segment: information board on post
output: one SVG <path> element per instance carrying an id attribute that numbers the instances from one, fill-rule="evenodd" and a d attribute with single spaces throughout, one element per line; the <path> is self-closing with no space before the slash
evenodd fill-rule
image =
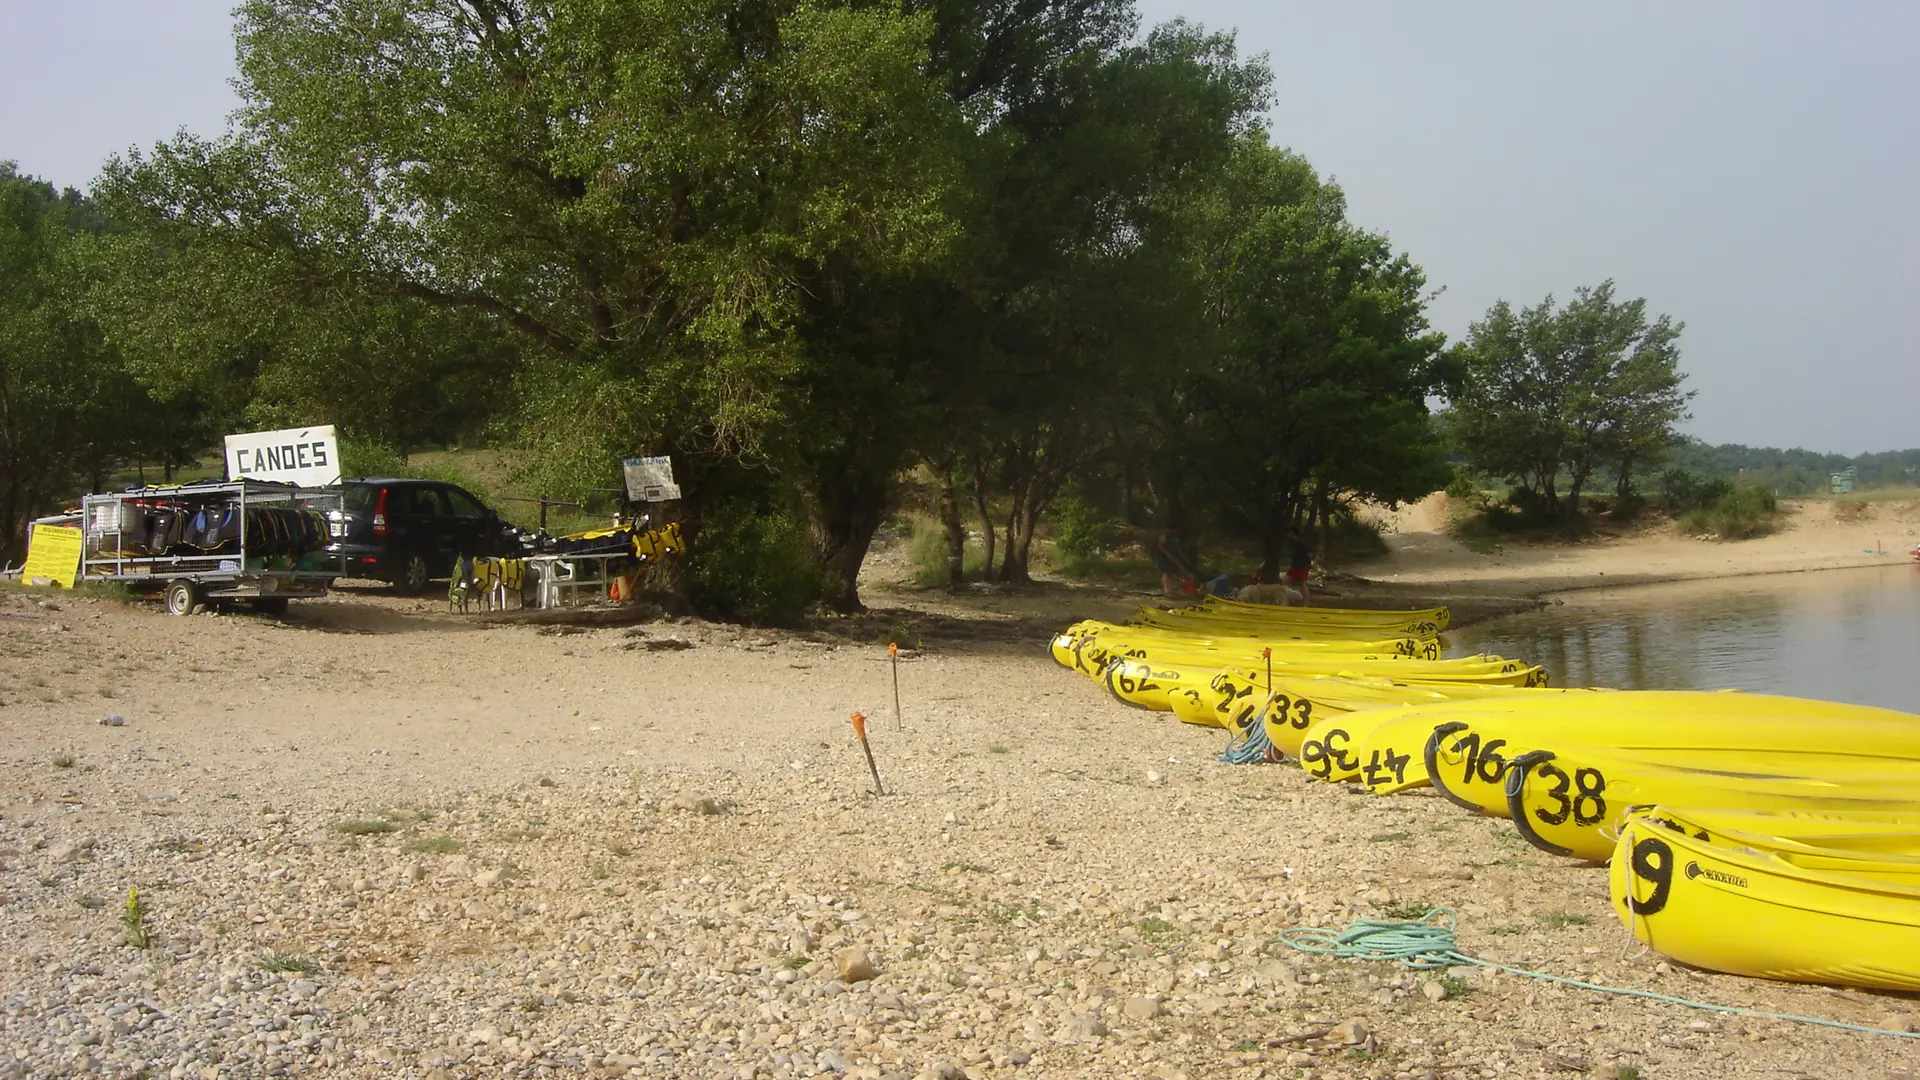
<path id="1" fill-rule="evenodd" d="M 48 582 L 69 589 L 74 586 L 84 545 L 84 531 L 76 527 L 36 524 L 31 529 L 27 558 L 21 572 L 21 580 L 29 584 Z"/>
<path id="2" fill-rule="evenodd" d="M 674 481 L 671 459 L 667 455 L 626 459 L 622 463 L 628 498 L 635 502 L 659 502 L 676 500 L 681 497 L 681 490 Z"/>
<path id="3" fill-rule="evenodd" d="M 306 487 L 324 487 L 338 484 L 341 478 L 340 456 L 334 427 L 329 425 L 229 435 L 225 441 L 228 480 L 253 479 L 289 483 Z"/>

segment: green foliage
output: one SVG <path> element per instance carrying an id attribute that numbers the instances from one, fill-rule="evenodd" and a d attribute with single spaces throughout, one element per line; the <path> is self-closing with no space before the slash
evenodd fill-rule
<path id="1" fill-rule="evenodd" d="M 1097 507 L 1078 497 L 1066 495 L 1054 503 L 1052 516 L 1054 545 L 1059 552 L 1070 557 L 1084 558 L 1093 556 L 1104 550 L 1110 539 L 1110 525 L 1106 514 Z"/>
<path id="2" fill-rule="evenodd" d="M 1712 534 L 1727 540 L 1751 539 L 1772 532 L 1777 509 L 1776 499 L 1769 491 L 1747 484 L 1730 485 L 1708 504 L 1703 499 L 1680 518 L 1680 529 L 1688 535 Z"/>
<path id="3" fill-rule="evenodd" d="M 262 971 L 278 973 L 288 972 L 306 974 L 315 974 L 322 970 L 321 964 L 312 958 L 304 955 L 286 952 L 276 949 L 268 949 L 257 958 L 256 963 L 257 968 Z"/>
<path id="4" fill-rule="evenodd" d="M 908 517 L 908 552 L 914 583 L 923 588 L 945 587 L 949 582 L 948 547 L 944 528 L 938 520 L 930 515 L 915 513 Z M 970 578 L 979 576 L 983 566 L 983 551 L 970 541 L 963 547 L 963 574 Z"/>
<path id="5" fill-rule="evenodd" d="M 122 920 L 125 944 L 137 949 L 149 949 L 154 942 L 145 921 L 150 911 L 140 899 L 137 888 L 129 890 L 128 896 L 123 907 Z"/>
<path id="6" fill-rule="evenodd" d="M 1573 301 L 1560 308 L 1551 296 L 1537 306 L 1516 311 L 1503 300 L 1470 327 L 1466 341 L 1455 348 L 1462 375 L 1451 396 L 1446 425 L 1455 447 L 1479 473 L 1507 478 L 1539 501 L 1524 516 L 1578 514 L 1580 496 L 1598 470 L 1611 467 L 1625 493 L 1634 470 L 1653 464 L 1678 440 L 1674 427 L 1687 417 L 1686 405 L 1693 393 L 1682 390 L 1677 341 L 1684 326 L 1663 315 L 1649 321 L 1644 300 L 1616 301 L 1611 280 L 1596 287 L 1576 289 Z M 1568 486 L 1564 500 L 1559 485 L 1564 475 Z"/>
<path id="7" fill-rule="evenodd" d="M 791 626 L 800 623 L 820 597 L 821 577 L 807 532 L 790 513 L 757 505 L 752 500 L 736 497 L 704 508 L 697 534 L 689 538 L 693 601 L 704 609 L 754 625 Z"/>
<path id="8" fill-rule="evenodd" d="M 1345 564 L 1383 557 L 1389 553 L 1390 549 L 1378 527 L 1362 519 L 1348 506 L 1342 505 L 1334 508 L 1330 515 L 1327 528 L 1320 538 L 1323 557 L 1330 563 Z"/>

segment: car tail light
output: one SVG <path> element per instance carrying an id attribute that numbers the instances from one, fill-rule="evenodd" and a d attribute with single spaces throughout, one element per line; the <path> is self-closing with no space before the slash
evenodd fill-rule
<path id="1" fill-rule="evenodd" d="M 381 488 L 377 498 L 372 521 L 372 531 L 374 535 L 379 536 L 387 535 L 388 527 L 385 514 L 389 489 Z"/>

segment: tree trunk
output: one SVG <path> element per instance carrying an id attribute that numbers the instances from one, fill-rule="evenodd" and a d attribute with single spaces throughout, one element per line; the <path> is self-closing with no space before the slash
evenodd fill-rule
<path id="1" fill-rule="evenodd" d="M 1031 582 L 1026 557 L 1027 552 L 1017 544 L 1018 531 L 1017 527 L 1027 495 L 1025 491 L 1017 489 L 1013 492 L 1006 524 L 1006 543 L 999 577 L 1000 581 L 1011 584 L 1021 584 Z"/>
<path id="2" fill-rule="evenodd" d="M 1632 473 L 1633 461 L 1630 456 L 1622 459 L 1619 467 L 1616 490 L 1616 498 L 1621 501 L 1626 499 L 1632 494 Z"/>
<path id="3" fill-rule="evenodd" d="M 948 584 L 950 588 L 959 588 L 965 585 L 964 559 L 966 535 L 953 475 L 953 463 L 950 458 L 937 462 L 928 462 L 929 469 L 936 482 L 936 495 L 938 512 L 946 539 L 948 570 Z"/>
<path id="4" fill-rule="evenodd" d="M 982 580 L 994 580 L 996 548 L 995 526 L 989 512 L 984 481 L 977 468 L 973 479 L 971 495 L 974 509 L 981 523 L 984 549 Z"/>
<path id="5" fill-rule="evenodd" d="M 858 595 L 857 577 L 872 540 L 884 517 L 889 489 L 887 478 L 855 475 L 850 473 L 826 483 L 819 495 L 818 547 L 823 578 L 822 601 L 829 609 L 844 613 L 864 611 Z"/>

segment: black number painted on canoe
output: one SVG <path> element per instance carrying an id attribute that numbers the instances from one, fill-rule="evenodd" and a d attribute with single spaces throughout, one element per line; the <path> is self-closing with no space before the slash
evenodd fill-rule
<path id="1" fill-rule="evenodd" d="M 1466 753 L 1461 783 L 1471 785 L 1476 779 L 1489 784 L 1498 783 L 1506 766 L 1506 760 L 1498 751 L 1507 744 L 1503 739 L 1488 740 L 1483 745 L 1479 735 L 1471 733 L 1464 736 L 1453 745 L 1452 753 Z"/>
<path id="2" fill-rule="evenodd" d="M 1633 914 L 1649 916 L 1657 914 L 1666 907 L 1672 887 L 1674 858 L 1670 846 L 1658 837 L 1647 837 L 1637 841 L 1632 850 L 1626 900 L 1629 909 Z M 1639 898 L 1634 884 L 1636 879 L 1651 883 L 1653 887 L 1646 899 Z"/>
<path id="3" fill-rule="evenodd" d="M 1405 769 L 1411 760 L 1410 755 L 1397 754 L 1390 748 L 1373 751 L 1366 766 L 1361 770 L 1364 782 L 1370 787 L 1376 787 L 1385 784 L 1390 774 L 1394 783 L 1405 784 Z"/>
<path id="4" fill-rule="evenodd" d="M 1345 749 L 1351 739 L 1350 734 L 1343 729 L 1334 728 L 1324 733 L 1321 739 L 1309 741 L 1303 744 L 1301 758 L 1309 773 L 1321 779 L 1330 779 L 1336 770 L 1343 775 L 1358 771 L 1359 761 Z"/>
<path id="5" fill-rule="evenodd" d="M 1216 707 L 1216 711 L 1223 714 L 1231 714 L 1233 704 L 1237 701 L 1251 696 L 1254 690 L 1253 685 L 1249 684 L 1236 691 L 1230 680 L 1223 685 L 1216 684 L 1215 688 L 1223 691 L 1225 696 Z"/>
<path id="6" fill-rule="evenodd" d="M 1323 780 L 1331 778 L 1337 769 L 1343 775 L 1357 771 L 1360 762 L 1344 749 L 1350 741 L 1351 735 L 1343 729 L 1329 729 L 1319 740 L 1308 740 L 1302 744 L 1301 759 L 1304 767 L 1309 774 Z"/>
<path id="7" fill-rule="evenodd" d="M 1556 765 L 1548 763 L 1537 768 L 1537 775 L 1550 783 L 1545 795 L 1554 804 L 1552 810 L 1534 809 L 1534 816 L 1545 824 L 1557 826 L 1562 825 L 1571 817 L 1577 826 L 1588 827 L 1599 823 L 1605 816 L 1607 807 L 1604 795 L 1606 786 L 1603 774 L 1597 768 L 1581 767 L 1571 777 Z"/>

